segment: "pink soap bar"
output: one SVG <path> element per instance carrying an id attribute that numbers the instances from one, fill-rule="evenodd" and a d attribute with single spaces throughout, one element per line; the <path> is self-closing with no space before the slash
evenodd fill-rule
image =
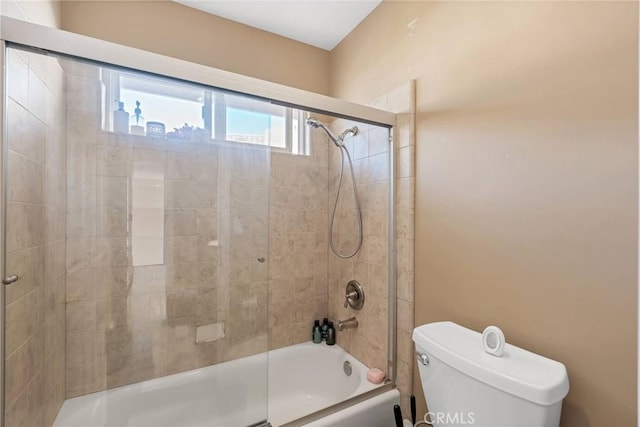
<path id="1" fill-rule="evenodd" d="M 372 383 L 375 384 L 381 384 L 385 378 L 386 374 L 381 370 L 377 368 L 373 368 L 368 370 L 367 376 L 367 380 Z"/>

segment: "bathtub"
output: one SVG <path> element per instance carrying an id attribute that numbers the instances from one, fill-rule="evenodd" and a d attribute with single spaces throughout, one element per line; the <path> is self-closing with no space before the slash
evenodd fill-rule
<path id="1" fill-rule="evenodd" d="M 274 427 L 283 425 L 363 393 L 371 392 L 378 387 L 366 381 L 367 367 L 338 346 L 330 346 L 308 342 L 207 367 L 65 400 L 53 427 L 244 427 L 268 420 Z M 392 407 L 399 400 L 397 390 L 393 390 L 330 415 L 326 420 L 314 420 L 309 426 L 393 426 Z M 343 365 L 347 361 L 351 364 L 352 375 L 346 376 Z M 366 418 L 372 416 L 377 424 L 372 424 Z"/>

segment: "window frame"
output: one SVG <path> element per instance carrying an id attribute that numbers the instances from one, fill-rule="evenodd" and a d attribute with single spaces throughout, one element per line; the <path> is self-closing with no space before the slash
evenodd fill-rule
<path id="1" fill-rule="evenodd" d="M 228 97 L 228 92 L 211 88 L 202 88 L 204 94 L 201 106 L 201 123 L 208 132 L 210 140 L 215 143 L 244 144 L 256 147 L 267 147 L 272 150 L 297 155 L 310 155 L 308 134 L 303 124 L 306 117 L 305 111 L 273 103 L 245 95 L 231 94 L 236 99 L 246 98 L 248 102 L 257 102 L 264 103 L 264 109 L 241 108 L 243 103 Z M 285 147 L 271 145 L 271 140 L 264 144 L 232 140 L 227 139 L 226 124 L 227 108 L 230 107 L 247 111 L 255 111 L 267 114 L 276 115 L 269 112 L 271 106 L 280 108 L 284 108 L 285 136 Z M 102 103 L 102 130 L 108 132 L 113 132 L 114 103 L 119 100 L 122 86 L 121 78 L 125 77 L 128 81 L 141 80 L 156 80 L 155 78 L 147 75 L 140 76 L 135 73 L 103 68 L 101 79 L 103 84 Z M 135 90 L 140 92 L 164 96 L 168 98 L 177 98 L 167 93 L 157 93 L 142 89 L 138 89 L 134 87 L 127 90 Z M 184 84 L 160 78 L 156 78 L 158 85 L 166 84 L 173 86 L 180 86 Z M 294 130 L 294 120 L 297 120 L 297 130 Z"/>

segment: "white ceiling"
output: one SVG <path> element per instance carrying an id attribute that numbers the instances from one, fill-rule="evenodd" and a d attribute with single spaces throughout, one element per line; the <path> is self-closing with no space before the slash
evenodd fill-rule
<path id="1" fill-rule="evenodd" d="M 327 50 L 331 50 L 365 18 L 383 0 L 173 0 L 181 4 L 289 38 Z"/>

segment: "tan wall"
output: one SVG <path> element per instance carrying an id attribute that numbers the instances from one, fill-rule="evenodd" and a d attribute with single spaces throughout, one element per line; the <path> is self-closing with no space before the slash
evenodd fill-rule
<path id="1" fill-rule="evenodd" d="M 412 78 L 417 78 L 416 251 L 416 324 L 448 319 L 478 330 L 492 323 L 503 328 L 509 342 L 566 363 L 572 387 L 563 407 L 563 426 L 636 425 L 636 392 L 637 120 L 637 3 L 385 2 L 331 53 L 331 95 L 363 102 Z M 420 394 L 420 383 L 416 380 L 414 390 Z"/>
<path id="2" fill-rule="evenodd" d="M 62 28 L 66 30 L 218 68 L 282 84 L 324 94 L 328 92 L 328 52 L 318 48 L 212 15 L 169 1 L 65 1 L 62 8 L 63 12 Z"/>

